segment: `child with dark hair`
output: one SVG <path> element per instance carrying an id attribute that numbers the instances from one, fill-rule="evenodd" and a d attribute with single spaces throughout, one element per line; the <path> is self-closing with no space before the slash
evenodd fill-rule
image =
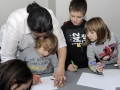
<path id="1" fill-rule="evenodd" d="M 69 21 L 65 22 L 63 26 L 60 28 L 62 29 L 66 40 L 67 46 L 67 54 L 65 66 L 65 69 L 69 71 L 76 71 L 75 68 L 83 68 L 88 67 L 88 61 L 86 53 L 86 50 L 87 48 L 83 46 L 85 41 L 86 41 L 86 35 L 84 30 L 84 26 L 86 22 L 86 20 L 84 18 L 85 15 L 87 10 L 87 4 L 86 0 L 72 0 L 70 3 L 69 7 L 70 19 Z M 72 60 L 74 63 L 73 65 L 71 62 Z"/>
<path id="2" fill-rule="evenodd" d="M 87 21 L 87 23 L 85 25 L 85 30 L 87 37 L 85 44 L 87 47 L 87 55 L 89 62 L 89 64 L 88 62 L 91 71 L 98 73 L 98 74 L 102 72 L 104 68 L 104 65 L 107 64 L 116 63 L 116 61 L 119 66 L 120 64 L 120 40 L 118 36 L 109 30 L 107 26 L 104 22 L 100 17 L 94 17 Z M 92 65 L 91 62 L 94 63 L 96 63 L 99 65 Z M 93 57 L 96 56 L 99 61 L 97 62 L 96 62 L 96 58 Z"/>
<path id="3" fill-rule="evenodd" d="M 1 64 L 0 65 L 0 90 L 19 90 L 17 89 L 22 90 L 30 90 L 32 83 L 33 77 L 32 73 L 26 64 L 26 63 L 18 59 L 12 59 L 14 60 L 10 60 L 5 62 Z"/>

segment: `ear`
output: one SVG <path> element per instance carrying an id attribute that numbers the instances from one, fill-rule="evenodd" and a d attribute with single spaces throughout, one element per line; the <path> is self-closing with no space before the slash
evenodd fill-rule
<path id="1" fill-rule="evenodd" d="M 17 86 L 17 83 L 13 84 L 10 88 L 10 90 L 14 90 Z"/>
<path id="2" fill-rule="evenodd" d="M 14 90 L 17 86 L 16 80 L 15 78 L 12 82 L 10 89 L 10 90 Z"/>

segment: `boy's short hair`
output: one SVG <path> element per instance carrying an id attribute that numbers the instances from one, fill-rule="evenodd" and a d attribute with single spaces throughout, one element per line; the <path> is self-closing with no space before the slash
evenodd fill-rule
<path id="1" fill-rule="evenodd" d="M 52 54 L 56 53 L 56 52 L 58 48 L 58 40 L 56 36 L 52 33 L 51 33 L 49 37 L 44 39 L 38 39 L 36 42 L 36 48 L 38 49 L 42 47 L 47 51 Z"/>
<path id="2" fill-rule="evenodd" d="M 70 3 L 69 8 L 69 12 L 74 11 L 79 11 L 83 13 L 85 16 L 87 9 L 87 4 L 86 0 L 72 0 Z"/>

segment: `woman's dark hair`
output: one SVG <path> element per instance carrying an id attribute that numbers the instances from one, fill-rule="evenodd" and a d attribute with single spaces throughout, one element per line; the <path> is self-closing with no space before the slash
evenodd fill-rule
<path id="1" fill-rule="evenodd" d="M 44 8 L 39 5 L 35 2 L 33 3 L 28 5 L 27 10 L 27 11 L 29 14 L 27 20 L 28 25 L 31 30 L 32 31 L 38 33 L 49 32 L 53 30 L 52 19 L 50 13 Z"/>
<path id="2" fill-rule="evenodd" d="M 30 70 L 26 64 L 26 63 L 18 59 L 12 59 L 14 60 L 10 60 L 5 62 L 1 64 L 0 65 L 0 90 L 10 90 L 10 87 L 15 84 L 17 84 L 17 87 L 15 89 L 19 87 L 23 84 L 25 84 L 29 82 L 29 81 L 33 79 L 33 78 L 32 74 Z M 31 84 L 29 88 L 30 90 L 31 86 Z M 32 82 L 31 83 L 32 85 Z"/>

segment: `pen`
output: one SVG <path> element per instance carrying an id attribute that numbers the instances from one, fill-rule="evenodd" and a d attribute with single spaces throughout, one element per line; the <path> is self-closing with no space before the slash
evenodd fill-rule
<path id="1" fill-rule="evenodd" d="M 90 65 L 99 66 L 101 66 L 101 64 L 97 64 L 96 62 L 89 62 Z M 106 66 L 103 67 L 106 68 Z"/>
<path id="2" fill-rule="evenodd" d="M 74 63 L 71 59 L 71 62 L 74 66 Z M 73 68 L 75 69 L 76 72 L 77 70 L 77 68 Z"/>
<path id="3" fill-rule="evenodd" d="M 120 64 L 114 64 L 114 66 L 120 66 Z"/>
<path id="4" fill-rule="evenodd" d="M 98 64 L 95 62 L 89 62 L 90 65 L 98 66 L 99 65 L 100 67 L 100 64 Z M 102 72 L 98 72 L 97 70 L 97 74 L 102 75 L 104 74 Z M 106 67 L 105 65 L 104 68 Z"/>

